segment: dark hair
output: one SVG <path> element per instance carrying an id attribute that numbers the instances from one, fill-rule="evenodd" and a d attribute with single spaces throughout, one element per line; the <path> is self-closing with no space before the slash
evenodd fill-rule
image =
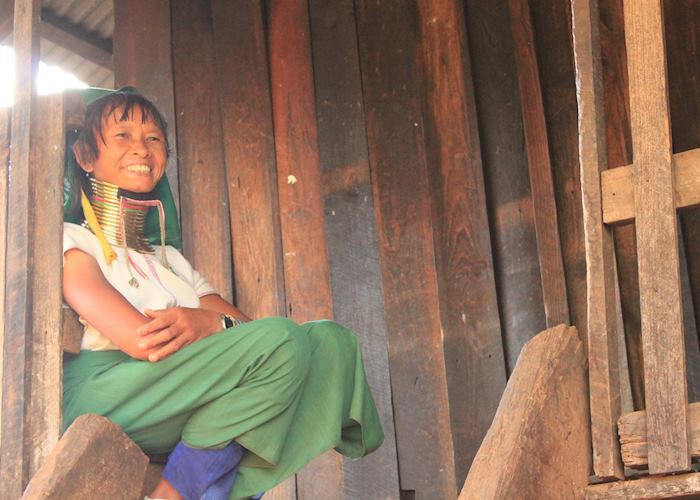
<path id="1" fill-rule="evenodd" d="M 104 142 L 103 129 L 104 118 L 114 114 L 117 121 L 125 121 L 131 117 L 135 108 L 141 112 L 142 118 L 142 124 L 151 119 L 161 131 L 165 138 L 166 152 L 170 152 L 167 136 L 167 123 L 155 105 L 142 95 L 132 92 L 117 91 L 106 95 L 94 101 L 87 106 L 83 128 L 75 142 L 83 161 L 90 162 L 95 160 L 98 155 L 97 136 Z"/>
<path id="2" fill-rule="evenodd" d="M 142 123 L 152 120 L 161 131 L 165 139 L 166 153 L 171 154 L 167 136 L 167 122 L 154 104 L 149 100 L 138 93 L 126 91 L 114 91 L 88 104 L 85 115 L 83 128 L 76 133 L 75 146 L 83 162 L 93 162 L 98 156 L 98 139 L 105 143 L 103 132 L 103 123 L 105 118 L 114 115 L 117 121 L 126 121 L 133 115 L 134 109 L 138 109 L 142 116 Z M 89 190 L 89 181 L 86 173 L 80 167 L 71 148 L 68 152 L 74 164 L 72 179 L 67 181 L 72 187 L 69 199 L 64 207 L 66 213 L 70 218 L 82 213 L 80 202 L 80 186 L 87 194 Z"/>

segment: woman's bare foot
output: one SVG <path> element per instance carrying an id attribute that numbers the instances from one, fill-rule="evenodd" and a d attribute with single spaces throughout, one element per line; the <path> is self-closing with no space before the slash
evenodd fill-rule
<path id="1" fill-rule="evenodd" d="M 184 498 L 166 479 L 161 477 L 159 482 L 149 496 L 149 498 L 153 499 L 176 500 L 183 500 Z"/>

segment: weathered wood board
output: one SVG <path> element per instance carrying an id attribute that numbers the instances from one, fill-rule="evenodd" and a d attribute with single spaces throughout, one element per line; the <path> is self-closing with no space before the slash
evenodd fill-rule
<path id="1" fill-rule="evenodd" d="M 700 493 L 700 473 L 689 473 L 672 476 L 664 476 L 646 477 L 633 480 L 599 484 L 589 486 L 585 491 L 585 500 L 624 500 L 631 499 L 644 500 L 673 499 L 684 498 L 689 499 L 696 498 Z"/>
<path id="2" fill-rule="evenodd" d="M 232 300 L 231 255 L 229 216 L 226 188 L 226 176 L 221 138 L 220 102 L 217 90 L 216 67 L 210 2 L 203 0 L 171 0 L 172 22 L 173 66 L 175 89 L 175 102 L 179 167 L 180 199 L 184 254 L 196 269 L 203 274 L 225 299 Z"/>
<path id="3" fill-rule="evenodd" d="M 7 223 L 7 213 L 8 179 L 10 152 L 11 120 L 11 108 L 0 109 L 0 241 L 5 241 L 6 237 Z M 5 245 L 0 245 L 0 317 L 4 318 L 5 272 L 5 260 L 6 250 Z M 2 401 L 3 387 L 2 381 L 3 371 L 4 320 L 0 324 L 0 401 Z M 2 413 L 0 410 L 0 443 L 2 439 L 1 431 L 2 429 Z"/>
<path id="4" fill-rule="evenodd" d="M 352 0 L 310 0 L 309 5 L 320 162 L 324 197 L 324 214 L 334 318 L 357 333 L 364 355 L 365 369 L 379 412 L 386 439 L 377 451 L 359 461 L 343 459 L 343 493 L 346 498 L 380 499 L 399 498 L 399 485 L 393 410 L 391 400 L 386 322 L 384 316 L 381 276 L 364 119 L 354 5 Z"/>
<path id="5" fill-rule="evenodd" d="M 7 206 L 7 220 L 13 223 L 8 225 L 6 234 L 3 357 L 3 387 L 0 454 L 0 482 L 6 495 L 10 498 L 19 498 L 29 478 L 30 461 L 25 453 L 29 444 L 27 438 L 31 432 L 30 416 L 28 412 L 29 384 L 31 367 L 32 341 L 31 333 L 32 323 L 31 291 L 32 211 L 31 165 L 32 159 L 30 125 L 37 114 L 35 99 L 39 44 L 38 27 L 41 2 L 37 0 L 16 3 L 14 13 L 15 84 L 14 103 L 12 111 L 12 146 L 10 156 L 12 171 L 8 187 Z"/>
<path id="6" fill-rule="evenodd" d="M 575 62 L 577 74 L 577 96 L 579 115 L 579 156 L 580 160 L 587 270 L 588 322 L 588 348 L 593 464 L 595 475 L 607 478 L 624 478 L 616 436 L 616 423 L 621 411 L 618 356 L 616 329 L 617 325 L 613 243 L 611 230 L 603 225 L 601 213 L 600 172 L 606 168 L 607 162 L 604 129 L 604 116 L 598 21 L 598 0 L 573 0 L 572 5 Z"/>
<path id="7" fill-rule="evenodd" d="M 544 308 L 547 327 L 569 322 L 569 308 L 567 299 L 565 277 L 558 223 L 558 217 L 549 149 L 549 145 L 533 28 L 529 0 L 508 0 L 513 38 L 524 133 L 533 206 Z"/>
<path id="8" fill-rule="evenodd" d="M 476 111 L 463 8 L 460 2 L 454 0 L 418 1 L 423 67 L 423 116 L 425 121 L 426 151 L 432 208 L 432 220 L 441 326 L 443 337 L 457 485 L 463 483 L 473 459 L 493 418 L 506 381 L 506 375 L 486 203 Z"/>
<path id="9" fill-rule="evenodd" d="M 587 484 L 590 465 L 590 424 L 588 410 L 585 351 L 574 327 L 559 325 L 543 332 L 527 343 L 510 378 L 493 422 L 476 457 L 458 500 L 516 498 L 580 498 Z"/>
<path id="10" fill-rule="evenodd" d="M 625 466 L 632 468 L 646 468 L 648 461 L 647 412 L 642 410 L 625 414 L 621 416 L 618 424 L 622 456 Z M 688 413 L 689 451 L 691 456 L 695 458 L 700 457 L 700 402 L 688 404 Z"/>
<path id="11" fill-rule="evenodd" d="M 437 288 L 433 239 L 431 229 L 431 212 L 415 55 L 418 41 L 418 22 L 415 5 L 361 0 L 355 2 L 367 137 L 382 270 L 385 312 L 388 330 L 389 354 L 401 489 L 417 498 L 455 498 L 457 491 Z"/>
<path id="12" fill-rule="evenodd" d="M 679 271 L 677 228 L 673 188 L 671 143 L 661 0 L 645 2 L 624 2 L 624 12 L 630 91 L 631 126 L 634 157 L 635 224 L 637 239 L 642 335 L 644 358 L 645 389 L 649 442 L 649 469 L 652 474 L 683 471 L 689 468 L 686 420 L 687 395 Z"/>
<path id="13" fill-rule="evenodd" d="M 511 373 L 523 344 L 546 327 L 537 244 L 533 202 L 527 168 L 523 124 L 510 19 L 506 0 L 496 0 L 491 2 L 465 2 L 465 12 L 477 111 L 482 160 L 492 239 L 492 250 L 507 370 Z"/>

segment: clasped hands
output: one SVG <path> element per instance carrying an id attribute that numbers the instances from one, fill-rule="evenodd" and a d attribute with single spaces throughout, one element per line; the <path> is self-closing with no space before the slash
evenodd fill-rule
<path id="1" fill-rule="evenodd" d="M 137 333 L 141 339 L 137 342 L 139 348 L 145 350 L 156 349 L 148 355 L 149 362 L 156 362 L 164 359 L 186 346 L 211 335 L 221 330 L 221 316 L 218 312 L 200 308 L 172 307 L 167 309 L 157 310 L 145 309 L 144 314 L 152 320 L 137 329 Z"/>

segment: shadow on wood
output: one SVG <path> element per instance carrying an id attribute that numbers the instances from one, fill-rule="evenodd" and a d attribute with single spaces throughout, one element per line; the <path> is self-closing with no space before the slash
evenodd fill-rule
<path id="1" fill-rule="evenodd" d="M 541 332 L 525 345 L 503 395 L 493 422 L 477 454 L 458 500 L 514 498 L 537 498 L 542 499 L 581 498 L 588 483 L 588 473 L 591 467 L 590 430 L 586 361 L 583 349 L 575 328 L 560 325 Z"/>

